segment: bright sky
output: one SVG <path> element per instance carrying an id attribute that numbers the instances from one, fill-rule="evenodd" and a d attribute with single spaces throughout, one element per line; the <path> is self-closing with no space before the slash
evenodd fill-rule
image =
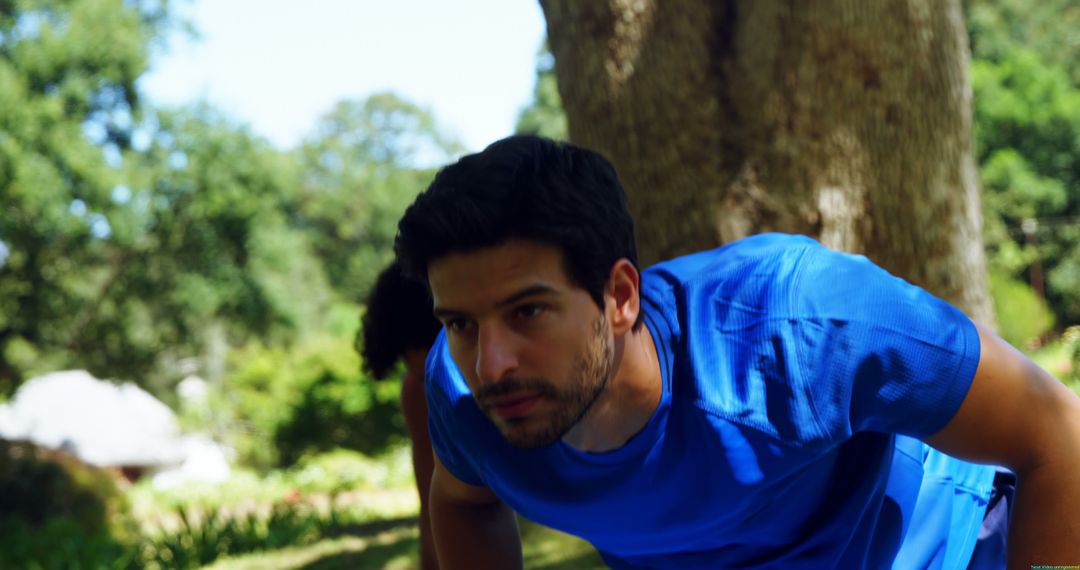
<path id="1" fill-rule="evenodd" d="M 431 110 L 440 124 L 473 151 L 511 133 L 518 113 L 532 98 L 536 56 L 546 31 L 538 0 L 189 0 L 179 4 L 194 22 L 202 37 L 192 40 L 175 37 L 168 53 L 159 57 L 139 85 L 153 103 L 171 105 L 204 100 L 247 123 L 282 149 L 294 146 L 308 134 L 317 119 L 342 98 L 361 98 L 386 89 Z"/>

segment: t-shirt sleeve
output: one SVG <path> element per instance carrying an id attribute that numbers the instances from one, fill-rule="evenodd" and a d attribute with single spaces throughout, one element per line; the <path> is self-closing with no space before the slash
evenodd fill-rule
<path id="1" fill-rule="evenodd" d="M 970 387 L 980 356 L 979 338 L 973 322 L 956 308 L 916 286 L 894 277 L 862 256 L 841 253 L 822 247 L 810 248 L 793 283 L 792 304 L 798 317 L 799 364 L 808 388 L 816 419 L 829 438 L 843 438 L 860 431 L 881 431 L 925 438 L 943 428 L 958 410 Z"/>
<path id="2" fill-rule="evenodd" d="M 447 348 L 444 333 L 440 333 L 429 354 L 425 372 L 426 397 L 428 404 L 428 421 L 433 450 L 440 461 L 455 477 L 468 484 L 481 486 L 485 484 L 470 461 L 466 451 L 459 446 L 460 441 L 470 441 L 467 418 L 460 417 L 461 414 L 470 414 L 473 407 L 464 403 L 455 410 L 455 402 L 459 402 L 464 396 L 461 387 L 463 383 Z"/>

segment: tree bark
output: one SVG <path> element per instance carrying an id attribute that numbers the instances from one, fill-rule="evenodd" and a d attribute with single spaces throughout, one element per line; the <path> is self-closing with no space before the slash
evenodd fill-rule
<path id="1" fill-rule="evenodd" d="M 960 0 L 817 0 L 540 0 L 548 25 L 548 34 L 571 140 L 611 157 L 626 187 L 637 225 L 639 249 L 644 264 L 769 230 L 811 235 L 833 248 L 865 254 L 878 264 L 956 305 L 978 321 L 992 323 L 992 311 L 986 284 L 978 185 L 972 146 L 969 55 Z"/>

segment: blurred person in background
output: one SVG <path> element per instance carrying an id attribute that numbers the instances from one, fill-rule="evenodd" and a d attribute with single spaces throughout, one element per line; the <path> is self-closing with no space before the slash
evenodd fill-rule
<path id="1" fill-rule="evenodd" d="M 425 570 L 433 570 L 438 568 L 428 515 L 428 492 L 434 467 L 432 447 L 428 429 L 424 382 L 424 366 L 428 351 L 441 327 L 431 312 L 432 302 L 424 284 L 406 277 L 397 263 L 393 263 L 380 274 L 367 301 L 367 309 L 362 322 L 362 345 L 360 349 L 365 370 L 377 380 L 383 380 L 394 371 L 399 360 L 404 364 L 401 392 L 401 406 L 411 444 L 413 467 L 421 505 L 419 519 L 421 554 L 421 567 Z"/>

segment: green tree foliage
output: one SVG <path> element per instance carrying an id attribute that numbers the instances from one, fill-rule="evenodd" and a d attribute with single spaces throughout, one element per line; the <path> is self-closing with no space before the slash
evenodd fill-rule
<path id="1" fill-rule="evenodd" d="M 255 335 L 269 342 L 287 342 L 308 328 L 317 328 L 331 299 L 321 260 L 313 255 L 310 235 L 292 226 L 298 173 L 295 165 L 256 136 L 205 106 L 155 113 L 140 108 L 134 80 L 143 72 L 151 42 L 172 24 L 165 1 L 77 0 L 68 2 L 20 2 L 0 12 L 0 197 L 4 207 L 0 209 L 0 392 L 9 393 L 29 375 L 64 367 L 83 367 L 100 376 L 129 378 L 161 391 L 179 376 L 177 361 L 206 356 L 210 342 L 242 344 Z"/>
<path id="2" fill-rule="evenodd" d="M 93 347 L 79 358 L 87 367 L 134 379 L 178 359 L 203 356 L 212 331 L 224 327 L 228 344 L 240 344 L 254 337 L 285 343 L 304 329 L 316 326 L 331 299 L 321 266 L 312 254 L 306 236 L 288 224 L 288 199 L 295 182 L 295 171 L 266 143 L 204 105 L 190 109 L 159 113 L 145 149 L 126 156 L 129 186 L 117 187 L 115 199 L 126 206 L 112 222 L 114 254 L 108 271 L 107 288 L 79 331 L 77 347 Z"/>
<path id="3" fill-rule="evenodd" d="M 532 101 L 520 112 L 515 128 L 516 133 L 537 135 L 559 140 L 568 140 L 567 120 L 564 113 L 554 70 L 555 62 L 546 41 L 537 56 L 536 77 Z"/>
<path id="4" fill-rule="evenodd" d="M 1006 0 L 972 2 L 968 13 L 974 58 L 972 72 L 975 101 L 974 109 L 977 150 L 984 190 L 985 235 L 990 254 L 991 270 L 1004 278 L 1027 280 L 1045 275 L 1045 294 L 1052 310 L 1064 324 L 1080 322 L 1080 122 L 1080 69 L 1076 57 L 1080 51 L 1080 2 L 1061 0 L 1034 5 Z"/>
<path id="5" fill-rule="evenodd" d="M 114 0 L 26 1 L 3 3 L 0 13 L 0 247 L 0 392 L 10 392 L 30 366 L 56 367 L 71 362 L 60 353 L 73 341 L 74 316 L 94 300 L 106 275 L 94 269 L 109 259 L 110 220 L 118 207 L 111 194 L 118 181 L 118 155 L 128 144 L 138 100 L 133 84 L 146 67 L 147 44 L 158 28 L 167 24 L 167 1 L 145 6 Z M 109 41 L 101 41 L 102 30 L 108 30 Z"/>
<path id="6" fill-rule="evenodd" d="M 168 399 L 177 380 L 193 366 L 213 384 L 214 414 L 193 414 L 211 430 L 234 441 L 251 464 L 267 466 L 338 445 L 375 452 L 403 435 L 394 382 L 375 384 L 362 377 L 352 345 L 360 306 L 375 276 L 391 258 L 397 219 L 434 174 L 430 165 L 447 163 L 462 147 L 442 132 L 428 111 L 387 92 L 336 105 L 299 148 L 283 152 L 207 105 L 159 111 L 140 104 L 135 85 L 155 42 L 174 25 L 167 0 L 0 0 L 0 399 L 33 374 L 69 367 L 84 368 L 101 377 L 131 379 Z"/>
<path id="7" fill-rule="evenodd" d="M 342 297 L 355 302 L 365 298 L 375 276 L 390 261 L 397 222 L 405 209 L 426 186 L 435 172 L 425 165 L 445 163 L 462 150 L 460 144 L 440 131 L 429 111 L 389 93 L 379 93 L 362 100 L 342 101 L 320 119 L 312 135 L 297 151 L 301 180 L 293 213 L 294 223 L 306 231 L 325 266 L 331 284 Z"/>
<path id="8" fill-rule="evenodd" d="M 1036 53 L 1047 66 L 1065 70 L 1072 84 L 1080 86 L 1080 3 L 1076 0 L 1050 0 L 1034 3 L 1023 0 L 967 0 L 965 4 L 967 15 L 967 23 L 974 60 L 999 61 L 1006 60 L 1019 45 Z"/>
<path id="9" fill-rule="evenodd" d="M 400 387 L 394 382 L 376 384 L 361 374 L 359 358 L 351 346 L 358 322 L 359 302 L 365 299 L 377 273 L 390 261 L 398 219 L 417 194 L 424 189 L 435 172 L 424 165 L 447 162 L 461 147 L 441 132 L 429 112 L 388 92 L 360 100 L 340 102 L 318 122 L 313 134 L 285 160 L 289 173 L 271 163 L 252 168 L 267 173 L 269 180 L 294 180 L 292 188 L 267 191 L 283 205 L 287 227 L 262 223 L 268 241 L 294 235 L 297 252 L 278 247 L 282 264 L 302 258 L 312 265 L 309 272 L 294 272 L 297 276 L 325 274 L 334 299 L 329 311 L 308 311 L 322 317 L 300 328 L 308 333 L 285 344 L 251 340 L 230 355 L 229 369 L 215 399 L 214 417 L 219 420 L 218 432 L 231 439 L 246 463 L 260 467 L 289 465 L 310 452 L 343 447 L 374 454 L 404 436 L 397 400 Z M 281 288 L 298 301 L 311 296 L 302 282 Z M 235 157 L 225 157 L 222 172 L 234 172 Z M 221 155 L 221 150 L 207 149 L 208 156 Z M 278 266 L 276 275 L 293 275 Z M 245 271 L 238 274 L 257 277 L 259 272 Z M 219 220 L 207 227 L 225 227 Z M 160 156 L 152 163 L 168 162 Z M 300 255 L 302 249 L 315 255 Z"/>
<path id="10" fill-rule="evenodd" d="M 381 452 L 390 444 L 402 440 L 405 432 L 398 408 L 400 382 L 394 380 L 377 383 L 361 374 L 359 358 L 351 344 L 351 335 L 313 336 L 291 347 L 278 348 L 252 343 L 232 353 L 230 371 L 214 397 L 212 416 L 220 436 L 236 448 L 243 463 L 260 468 L 291 465 L 306 454 L 342 447 L 370 454 Z"/>
<path id="11" fill-rule="evenodd" d="M 279 464 L 283 466 L 293 465 L 306 454 L 342 448 L 355 450 L 370 456 L 384 452 L 391 444 L 403 441 L 405 432 L 399 409 L 400 386 L 396 383 L 377 383 L 353 370 L 336 371 L 326 367 L 312 380 L 305 383 L 302 396 L 287 419 L 275 429 L 274 442 L 279 454 Z"/>
<path id="12" fill-rule="evenodd" d="M 1039 339 L 1054 326 L 1054 316 L 1048 309 L 1044 300 L 1034 293 L 1027 284 L 1005 277 L 999 273 L 991 273 L 990 278 L 990 287 L 994 302 L 994 308 L 999 324 L 999 334 L 1007 341 L 1017 347 L 1024 347 Z"/>

